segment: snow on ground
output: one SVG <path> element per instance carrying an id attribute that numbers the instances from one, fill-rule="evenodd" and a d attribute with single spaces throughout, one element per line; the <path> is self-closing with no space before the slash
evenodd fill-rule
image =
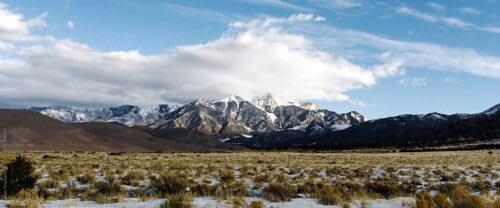
<path id="1" fill-rule="evenodd" d="M 68 208 L 158 208 L 163 204 L 165 200 L 163 199 L 154 200 L 142 201 L 140 199 L 131 198 L 125 199 L 121 202 L 112 204 L 97 204 L 92 201 L 81 201 L 78 199 L 59 200 L 55 201 L 48 201 L 44 203 L 41 207 L 48 208 L 63 208 L 61 207 Z M 1 199 L 0 203 L 0 207 L 3 208 L 5 207 L 5 201 Z"/>
<path id="2" fill-rule="evenodd" d="M 97 204 L 91 201 L 81 201 L 78 199 L 71 199 L 45 202 L 41 207 L 50 208 L 58 208 L 62 207 L 73 208 L 158 208 L 163 204 L 165 200 L 161 199 L 144 201 L 134 198 L 123 199 L 122 202 L 111 204 Z M 302 198 L 296 198 L 289 202 L 279 203 L 271 202 L 258 198 L 252 197 L 248 197 L 244 200 L 249 204 L 253 201 L 262 200 L 267 208 L 272 206 L 276 208 L 313 208 L 332 207 L 339 208 L 342 206 L 329 206 L 318 204 L 316 199 Z M 205 208 L 230 208 L 234 206 L 226 201 L 218 201 L 211 197 L 200 197 L 193 200 L 194 207 Z M 368 201 L 369 208 L 408 208 L 402 205 L 402 201 L 415 201 L 411 198 L 395 198 L 397 199 L 385 200 L 378 200 Z M 361 201 L 357 201 L 350 205 L 353 208 L 357 208 L 361 207 Z M 5 201 L 0 199 L 0 207 L 5 208 Z"/>

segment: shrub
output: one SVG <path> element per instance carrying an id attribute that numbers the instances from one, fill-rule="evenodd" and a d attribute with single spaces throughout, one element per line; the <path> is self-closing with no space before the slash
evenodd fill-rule
<path id="1" fill-rule="evenodd" d="M 79 176 L 75 179 L 81 183 L 86 184 L 93 183 L 95 180 L 95 176 L 88 173 L 86 173 L 82 176 Z"/>
<path id="2" fill-rule="evenodd" d="M 197 185 L 193 187 L 193 192 L 197 194 L 195 195 L 202 196 L 209 196 L 211 195 L 213 190 L 211 186 L 208 184 L 197 184 Z"/>
<path id="3" fill-rule="evenodd" d="M 225 183 L 230 183 L 234 181 L 235 180 L 235 176 L 233 172 L 229 171 L 227 171 L 221 174 L 221 181 Z"/>
<path id="4" fill-rule="evenodd" d="M 397 184 L 395 184 L 383 181 L 378 181 L 376 182 L 369 182 L 365 184 L 365 189 L 369 192 L 377 194 L 379 194 L 382 196 L 387 199 L 401 195 L 398 187 Z"/>
<path id="5" fill-rule="evenodd" d="M 252 201 L 249 206 L 251 208 L 263 208 L 265 207 L 263 201 L 258 200 L 256 201 Z"/>
<path id="6" fill-rule="evenodd" d="M 333 187 L 328 185 L 329 186 L 323 186 L 320 191 L 320 193 L 318 197 L 318 199 L 321 204 L 328 205 L 336 205 L 340 203 L 342 201 L 341 196 L 339 193 L 335 193 L 334 189 Z"/>
<path id="7" fill-rule="evenodd" d="M 128 172 L 122 179 L 122 183 L 128 185 L 132 185 L 136 186 L 139 185 L 139 180 L 144 180 L 145 176 L 144 173 L 136 171 L 131 171 L 133 172 Z"/>
<path id="8" fill-rule="evenodd" d="M 417 194 L 416 207 L 419 208 L 432 208 L 434 205 L 434 201 L 432 197 L 428 191 L 423 191 Z"/>
<path id="9" fill-rule="evenodd" d="M 189 184 L 187 178 L 173 175 L 163 175 L 158 178 L 151 181 L 151 187 L 155 188 L 159 193 L 168 194 L 178 194 L 184 191 Z"/>
<path id="10" fill-rule="evenodd" d="M 192 200 L 193 202 L 193 198 L 191 195 L 187 194 L 177 194 L 173 195 L 169 195 L 168 194 L 167 199 L 165 202 L 161 207 L 164 208 L 191 208 L 193 207 Z"/>
<path id="11" fill-rule="evenodd" d="M 118 183 L 114 182 L 115 183 L 111 183 L 100 181 L 97 182 L 93 184 L 95 185 L 93 185 L 96 190 L 96 192 L 103 194 L 110 195 L 114 195 L 119 194 L 124 192 L 124 191 Z"/>
<path id="12" fill-rule="evenodd" d="M 463 186 L 457 186 L 450 194 L 450 198 L 453 208 L 483 208 L 486 206 L 486 202 L 479 196 L 470 194 Z"/>
<path id="13" fill-rule="evenodd" d="M 441 193 L 437 193 L 434 197 L 433 199 L 435 204 L 437 208 L 451 208 L 451 207 L 450 203 L 449 203 L 446 195 Z"/>
<path id="14" fill-rule="evenodd" d="M 296 192 L 295 188 L 287 184 L 281 183 L 272 183 L 265 187 L 262 194 L 263 198 L 273 202 L 276 202 L 291 201 L 291 199 L 297 196 L 297 192 Z"/>
<path id="15" fill-rule="evenodd" d="M 34 174 L 34 170 L 33 163 L 23 156 L 18 155 L 15 160 L 8 163 L 7 178 L 7 195 L 14 195 L 22 190 L 30 189 L 34 188 L 37 178 Z M 3 176 L 0 182 L 0 184 L 3 184 Z"/>
<path id="16" fill-rule="evenodd" d="M 233 207 L 234 208 L 248 207 L 248 205 L 245 201 L 244 198 L 240 197 L 233 197 L 231 200 Z"/>
<path id="17" fill-rule="evenodd" d="M 495 200 L 492 204 L 492 207 L 495 208 L 500 208 L 500 199 Z"/>
<path id="18" fill-rule="evenodd" d="M 247 187 L 244 183 L 240 182 L 230 184 L 226 183 L 220 183 L 218 184 L 214 187 L 215 191 L 215 197 L 226 199 L 226 198 L 235 196 L 240 197 L 250 196 L 251 194 Z"/>

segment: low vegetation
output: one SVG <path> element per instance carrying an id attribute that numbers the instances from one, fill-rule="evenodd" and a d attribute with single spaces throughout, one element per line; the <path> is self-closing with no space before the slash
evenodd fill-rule
<path id="1" fill-rule="evenodd" d="M 315 198 L 319 204 L 330 205 L 368 207 L 371 200 L 407 197 L 404 205 L 417 208 L 459 208 L 463 207 L 500 208 L 500 151 L 427 152 L 413 153 L 383 152 L 358 152 L 328 152 L 320 153 L 278 152 L 177 153 L 144 153 L 140 154 L 128 153 L 110 155 L 101 153 L 9 153 L 9 200 L 8 207 L 36 207 L 45 201 L 79 198 L 83 200 L 104 204 L 120 202 L 125 198 L 154 199 L 166 199 L 162 207 L 193 207 L 193 200 L 198 197 L 210 197 L 235 207 L 264 207 L 263 199 L 272 202 L 288 202 L 295 198 Z M 245 197 L 256 197 L 263 200 L 245 201 Z"/>

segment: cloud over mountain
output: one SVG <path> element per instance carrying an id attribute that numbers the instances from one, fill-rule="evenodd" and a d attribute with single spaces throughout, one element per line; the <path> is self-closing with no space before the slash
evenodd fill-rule
<path id="1" fill-rule="evenodd" d="M 397 64 L 382 65 L 368 68 L 354 64 L 342 57 L 333 55 L 317 49 L 307 37 L 297 34 L 288 32 L 282 27 L 301 21 L 313 21 L 318 17 L 308 14 L 297 14 L 287 18 L 277 18 L 269 17 L 231 24 L 229 30 L 219 38 L 204 44 L 180 46 L 159 55 L 144 55 L 137 51 L 115 51 L 105 52 L 71 40 L 56 40 L 46 43 L 36 43 L 30 46 L 20 46 L 16 53 L 17 59 L 0 59 L 0 98 L 8 105 L 43 105 L 64 104 L 103 105 L 124 104 L 185 103 L 195 98 L 217 99 L 229 94 L 235 94 L 251 97 L 265 93 L 275 94 L 290 100 L 317 99 L 350 101 L 345 92 L 374 85 L 378 78 L 392 75 L 399 70 Z M 19 29 L 19 33 L 28 34 L 30 24 L 43 25 L 40 21 L 33 23 L 23 23 L 26 29 Z M 21 15 L 10 13 L 16 17 L 11 20 L 15 23 L 22 19 Z"/>

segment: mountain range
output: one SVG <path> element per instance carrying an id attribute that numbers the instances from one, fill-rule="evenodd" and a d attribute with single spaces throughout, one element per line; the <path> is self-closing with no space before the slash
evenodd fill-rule
<path id="1" fill-rule="evenodd" d="M 251 140 L 236 139 L 231 142 L 254 148 L 263 148 L 268 149 L 296 147 L 297 148 L 312 148 L 319 149 L 323 148 L 332 149 L 366 148 L 389 147 L 414 148 L 431 147 L 442 147 L 447 146 L 462 147 L 465 145 L 471 147 L 480 145 L 497 148 L 500 147 L 500 104 L 490 108 L 483 112 L 475 114 L 459 114 L 447 115 L 438 113 L 434 113 L 413 115 L 408 114 L 374 120 L 366 121 L 342 130 L 328 132 L 311 136 L 304 135 L 303 133 L 292 130 L 263 134 Z"/>
<path id="2" fill-rule="evenodd" d="M 183 128 L 197 131 L 212 135 L 222 136 L 226 138 L 250 137 L 265 133 L 290 129 L 309 129 L 313 126 L 315 131 L 310 134 L 323 133 L 358 124 L 365 121 L 364 117 L 356 112 L 341 114 L 321 108 L 311 103 L 283 101 L 276 97 L 269 95 L 254 98 L 249 100 L 233 95 L 219 101 L 209 102 L 200 99 L 182 106 L 176 106 L 162 105 L 143 107 L 128 105 L 97 109 L 87 109 L 67 107 L 36 107 L 28 108 L 48 116 L 68 123 L 98 121 L 123 123 L 128 126 L 146 126 L 154 129 L 171 128 Z"/>
<path id="3" fill-rule="evenodd" d="M 123 124 L 129 128 L 138 129 L 151 135 L 164 131 L 163 136 L 173 129 L 183 129 L 212 137 L 226 144 L 239 145 L 256 149 L 307 148 L 330 148 L 339 149 L 363 147 L 412 147 L 454 145 L 463 144 L 479 144 L 500 145 L 500 104 L 480 113 L 474 114 L 458 114 L 448 115 L 436 113 L 413 115 L 409 114 L 367 121 L 362 115 L 354 111 L 341 114 L 320 107 L 312 103 L 284 101 L 274 96 L 268 95 L 247 99 L 232 95 L 219 101 L 211 102 L 200 99 L 181 106 L 160 105 L 145 107 L 126 105 L 115 107 L 96 109 L 91 109 L 68 107 L 35 107 L 30 109 L 52 118 L 76 125 L 87 122 L 114 122 Z"/>

